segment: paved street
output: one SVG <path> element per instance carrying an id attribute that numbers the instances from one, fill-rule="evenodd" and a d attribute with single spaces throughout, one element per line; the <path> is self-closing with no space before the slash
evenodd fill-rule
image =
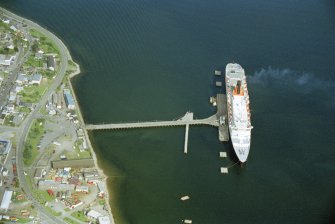
<path id="1" fill-rule="evenodd" d="M 24 143 L 28 133 L 30 127 L 34 119 L 37 115 L 39 111 L 46 103 L 48 99 L 51 95 L 54 90 L 60 85 L 63 79 L 68 65 L 68 61 L 70 57 L 66 47 L 61 40 L 51 33 L 37 24 L 28 20 L 23 20 L 27 25 L 45 34 L 49 39 L 55 43 L 59 50 L 61 59 L 60 63 L 59 70 L 53 82 L 48 90 L 42 97 L 40 101 L 29 115 L 21 125 L 17 135 L 17 158 L 16 156 L 17 164 L 18 176 L 22 189 L 26 192 L 27 197 L 38 210 L 39 210 L 42 222 L 43 223 L 66 223 L 61 219 L 54 216 L 45 209 L 45 207 L 40 204 L 34 199 L 26 182 L 25 176 L 23 172 L 24 169 L 23 158 Z M 5 14 L 9 17 L 18 21 L 22 21 L 22 18 L 5 10 L 3 10 Z"/>

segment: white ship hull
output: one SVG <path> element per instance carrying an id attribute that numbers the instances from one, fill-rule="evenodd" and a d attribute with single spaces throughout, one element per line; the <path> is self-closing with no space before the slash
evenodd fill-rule
<path id="1" fill-rule="evenodd" d="M 232 143 L 235 152 L 240 162 L 246 162 L 249 154 L 250 149 L 251 137 L 251 129 L 253 128 L 251 125 L 251 116 L 249 106 L 249 98 L 246 79 L 245 73 L 243 68 L 238 64 L 233 63 L 229 63 L 226 67 L 225 81 L 226 81 L 227 106 L 229 130 Z"/>

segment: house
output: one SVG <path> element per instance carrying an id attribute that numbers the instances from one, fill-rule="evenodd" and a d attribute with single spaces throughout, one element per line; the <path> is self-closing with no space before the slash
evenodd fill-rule
<path id="1" fill-rule="evenodd" d="M 35 58 L 39 60 L 43 58 L 43 56 L 44 52 L 41 50 L 37 51 L 35 54 Z"/>
<path id="2" fill-rule="evenodd" d="M 21 86 L 16 86 L 15 88 L 15 92 L 18 93 L 22 91 L 23 91 L 23 87 Z"/>
<path id="3" fill-rule="evenodd" d="M 9 153 L 8 152 L 11 150 L 12 145 L 11 141 L 7 140 L 0 140 L 0 155 L 4 155 Z M 3 170 L 1 169 L 0 169 L 1 171 Z"/>
<path id="4" fill-rule="evenodd" d="M 6 117 L 6 114 L 1 113 L 0 116 L 0 124 L 3 125 Z"/>
<path id="5" fill-rule="evenodd" d="M 42 168 L 36 168 L 34 176 L 34 179 L 38 180 L 42 178 L 43 176 L 44 169 Z"/>
<path id="6" fill-rule="evenodd" d="M 101 199 L 102 198 L 105 196 L 106 191 L 106 187 L 104 182 L 100 181 L 98 182 L 97 183 L 98 188 L 99 192 L 98 195 Z"/>
<path id="7" fill-rule="evenodd" d="M 10 29 L 14 31 L 15 32 L 19 30 L 13 25 L 9 27 L 11 28 Z"/>
<path id="8" fill-rule="evenodd" d="M 50 189 L 56 191 L 62 191 L 71 190 L 73 191 L 75 187 L 73 184 L 65 184 L 61 183 L 51 180 L 40 180 L 38 183 L 38 189 L 41 190 L 46 190 Z"/>
<path id="9" fill-rule="evenodd" d="M 68 179 L 68 183 L 70 184 L 74 184 L 76 186 L 81 185 L 81 183 L 78 177 L 72 177 Z"/>
<path id="10" fill-rule="evenodd" d="M 1 210 L 7 211 L 11 202 L 11 198 L 13 193 L 13 191 L 7 190 L 5 190 L 5 193 L 4 193 L 0 207 Z"/>
<path id="11" fill-rule="evenodd" d="M 9 102 L 15 102 L 17 95 L 18 94 L 14 91 L 10 91 L 9 98 Z"/>
<path id="12" fill-rule="evenodd" d="M 82 128 L 81 128 L 76 131 L 77 133 L 78 138 L 79 137 L 83 137 L 84 136 L 84 132 Z"/>
<path id="13" fill-rule="evenodd" d="M 30 84 L 35 84 L 40 85 L 42 80 L 42 75 L 40 74 L 35 74 L 31 77 Z"/>
<path id="14" fill-rule="evenodd" d="M 28 83 L 28 77 L 24 74 L 19 74 L 16 80 L 16 83 L 20 85 L 24 85 L 24 84 Z"/>
<path id="15" fill-rule="evenodd" d="M 2 22 L 6 24 L 9 24 L 10 22 L 10 20 L 6 18 L 2 19 Z"/>
<path id="16" fill-rule="evenodd" d="M 13 50 L 14 49 L 14 45 L 13 44 L 9 44 L 9 46 L 8 44 L 6 48 Z"/>
<path id="17" fill-rule="evenodd" d="M 50 55 L 47 57 L 47 68 L 52 71 L 56 70 L 55 69 L 55 60 L 54 56 Z"/>
<path id="18" fill-rule="evenodd" d="M 64 96 L 65 102 L 67 106 L 68 109 L 73 110 L 75 109 L 75 104 L 74 99 L 69 89 L 64 89 Z"/>
<path id="19" fill-rule="evenodd" d="M 85 172 L 83 173 L 85 181 L 86 181 L 91 178 L 94 178 L 99 177 L 99 173 L 96 171 L 92 171 L 88 172 Z"/>
<path id="20" fill-rule="evenodd" d="M 97 220 L 99 217 L 104 216 L 102 214 L 94 210 L 90 210 L 87 214 L 87 217 L 91 219 Z"/>
<path id="21" fill-rule="evenodd" d="M 99 224 L 111 224 L 111 222 L 108 216 L 101 216 L 98 218 Z"/>
<path id="22" fill-rule="evenodd" d="M 89 192 L 89 187 L 87 186 L 76 186 L 76 187 L 75 191 L 78 192 L 90 193 Z"/>
<path id="23" fill-rule="evenodd" d="M 58 99 L 58 94 L 57 93 L 53 93 L 52 96 L 52 103 L 55 107 L 57 105 Z"/>
<path id="24" fill-rule="evenodd" d="M 6 177 L 7 175 L 8 177 L 9 170 L 5 168 L 3 168 L 2 172 L 2 176 Z"/>
<path id="25" fill-rule="evenodd" d="M 6 108 L 9 113 L 11 113 L 15 111 L 15 107 L 14 104 L 8 104 Z"/>
<path id="26" fill-rule="evenodd" d="M 71 209 L 73 209 L 83 204 L 83 202 L 79 200 L 74 200 L 66 199 L 62 198 L 61 201 L 63 204 Z"/>
<path id="27" fill-rule="evenodd" d="M 0 65 L 4 65 L 7 66 L 11 65 L 12 61 L 13 63 L 16 57 L 15 55 L 6 55 L 0 54 Z"/>
<path id="28" fill-rule="evenodd" d="M 34 108 L 34 105 L 32 103 L 22 102 L 20 101 L 18 104 L 19 107 L 26 107 L 32 109 Z"/>

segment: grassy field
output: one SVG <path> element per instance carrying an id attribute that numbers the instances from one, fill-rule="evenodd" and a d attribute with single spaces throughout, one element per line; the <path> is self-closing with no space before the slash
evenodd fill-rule
<path id="1" fill-rule="evenodd" d="M 39 44 L 39 48 L 41 48 L 46 54 L 55 53 L 59 55 L 59 50 L 56 45 L 43 34 L 40 32 L 34 29 L 31 29 L 30 32 L 33 37 L 39 38 L 40 42 Z"/>
<path id="2" fill-rule="evenodd" d="M 35 199 L 39 201 L 41 204 L 45 204 L 46 202 L 50 202 L 55 200 L 55 196 L 50 196 L 46 190 L 33 190 L 32 192 Z"/>
<path id="3" fill-rule="evenodd" d="M 42 81 L 40 85 L 35 85 L 24 87 L 24 90 L 17 94 L 22 96 L 22 101 L 25 102 L 34 103 L 38 102 L 49 86 L 50 86 L 51 82 L 50 80 L 46 81 Z"/>
<path id="4" fill-rule="evenodd" d="M 84 211 L 78 211 L 74 212 L 70 215 L 73 217 L 83 222 L 88 222 L 89 220 L 85 214 L 84 215 Z"/>
<path id="5" fill-rule="evenodd" d="M 29 166 L 33 163 L 37 156 L 39 152 L 37 148 L 37 146 L 39 143 L 41 139 L 44 134 L 45 129 L 44 126 L 45 120 L 43 119 L 39 119 L 35 120 L 30 128 L 25 144 L 24 153 L 23 151 L 24 165 Z"/>
<path id="6" fill-rule="evenodd" d="M 33 68 L 42 67 L 43 65 L 43 60 L 36 59 L 33 55 L 30 55 L 27 61 L 25 61 L 24 66 L 35 67 Z"/>
<path id="7" fill-rule="evenodd" d="M 63 214 L 61 212 L 57 212 L 51 208 L 47 206 L 45 207 L 48 212 L 55 216 L 60 216 Z"/>
<path id="8" fill-rule="evenodd" d="M 32 221 L 31 219 L 27 218 L 19 218 L 17 222 L 18 223 L 28 223 Z"/>
<path id="9" fill-rule="evenodd" d="M 88 149 L 81 152 L 80 153 L 79 145 L 81 145 L 83 141 L 81 138 L 74 143 L 74 149 L 70 151 L 66 150 L 65 150 L 61 153 L 64 154 L 67 158 L 68 159 L 77 159 L 92 158 L 92 156 L 90 150 Z"/>

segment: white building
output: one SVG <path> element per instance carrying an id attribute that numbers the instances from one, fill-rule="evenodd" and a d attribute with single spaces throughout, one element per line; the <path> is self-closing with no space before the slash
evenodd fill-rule
<path id="1" fill-rule="evenodd" d="M 9 101 L 12 102 L 14 102 L 16 100 L 17 94 L 15 91 L 10 91 L 9 97 Z"/>
<path id="2" fill-rule="evenodd" d="M 0 54 L 0 65 L 4 65 L 7 66 L 11 65 L 12 61 L 13 63 L 16 57 L 15 55 L 6 55 Z"/>
<path id="3" fill-rule="evenodd" d="M 98 218 L 102 216 L 102 214 L 94 210 L 90 210 L 87 214 L 88 218 L 97 220 Z"/>
<path id="4" fill-rule="evenodd" d="M 16 84 L 17 83 L 20 85 L 26 84 L 28 81 L 28 77 L 24 74 L 19 74 L 16 80 Z"/>
<path id="5" fill-rule="evenodd" d="M 1 210 L 3 210 L 7 211 L 11 202 L 11 198 L 13 193 L 13 191 L 5 190 L 4 197 L 3 195 L 2 201 L 0 207 Z"/>
<path id="6" fill-rule="evenodd" d="M 110 220 L 108 216 L 102 216 L 98 218 L 99 222 L 99 224 L 111 224 Z"/>
<path id="7" fill-rule="evenodd" d="M 15 32 L 18 30 L 13 24 L 11 27 L 10 25 L 10 29 L 11 29 Z"/>
<path id="8" fill-rule="evenodd" d="M 106 187 L 104 182 L 100 181 L 98 182 L 97 183 L 98 188 L 99 192 L 98 195 L 100 197 L 104 197 L 106 192 Z"/>
<path id="9" fill-rule="evenodd" d="M 2 22 L 6 24 L 9 24 L 10 22 L 10 20 L 6 18 L 2 19 Z"/>
<path id="10" fill-rule="evenodd" d="M 75 191 L 78 192 L 83 192 L 88 193 L 89 191 L 89 187 L 87 186 L 76 186 L 76 187 Z"/>
<path id="11" fill-rule="evenodd" d="M 65 102 L 67 106 L 68 109 L 73 110 L 75 109 L 75 104 L 74 99 L 69 89 L 64 89 L 64 96 Z"/>
<path id="12" fill-rule="evenodd" d="M 31 79 L 30 83 L 33 84 L 35 84 L 40 85 L 42 80 L 42 75 L 40 74 L 34 74 L 31 78 Z"/>

